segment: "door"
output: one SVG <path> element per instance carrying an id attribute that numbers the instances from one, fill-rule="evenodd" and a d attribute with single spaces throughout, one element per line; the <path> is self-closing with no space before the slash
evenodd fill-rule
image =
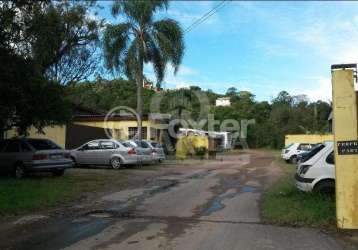
<path id="1" fill-rule="evenodd" d="M 100 147 L 101 149 L 98 156 L 99 164 L 104 165 L 108 165 L 110 162 L 112 156 L 115 152 L 116 148 L 117 145 L 112 141 L 108 140 L 109 141 L 101 141 L 100 143 Z"/>
<path id="2" fill-rule="evenodd" d="M 99 164 L 100 164 L 101 161 L 98 158 L 99 154 L 100 156 L 100 150 L 101 152 L 99 141 L 91 141 L 93 142 L 89 142 L 83 146 L 76 152 L 77 154 L 77 160 L 78 164 L 94 165 Z"/>
<path id="3" fill-rule="evenodd" d="M 141 152 L 142 150 L 143 160 L 145 162 L 147 162 L 152 160 L 152 149 L 151 147 L 147 142 L 143 141 L 137 141 L 135 142 L 139 145 Z"/>

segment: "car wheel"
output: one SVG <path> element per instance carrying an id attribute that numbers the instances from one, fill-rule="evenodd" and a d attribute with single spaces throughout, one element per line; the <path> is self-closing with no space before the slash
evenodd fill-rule
<path id="1" fill-rule="evenodd" d="M 23 179 L 21 178 L 25 177 L 26 174 L 24 166 L 21 164 L 17 164 L 14 168 L 14 170 L 13 174 L 16 179 Z"/>
<path id="2" fill-rule="evenodd" d="M 120 158 L 116 157 L 112 158 L 110 163 L 112 168 L 113 169 L 117 169 L 121 168 L 121 162 Z"/>
<path id="3" fill-rule="evenodd" d="M 60 177 L 58 176 L 63 176 L 65 171 L 66 170 L 62 169 L 60 170 L 56 170 L 52 172 L 53 176 Z"/>
<path id="4" fill-rule="evenodd" d="M 335 194 L 335 182 L 332 180 L 323 180 L 325 181 L 321 181 L 314 186 L 314 192 L 327 196 L 331 196 Z"/>
<path id="5" fill-rule="evenodd" d="M 290 162 L 293 164 L 297 164 L 298 160 L 296 155 L 295 155 L 290 158 Z"/>

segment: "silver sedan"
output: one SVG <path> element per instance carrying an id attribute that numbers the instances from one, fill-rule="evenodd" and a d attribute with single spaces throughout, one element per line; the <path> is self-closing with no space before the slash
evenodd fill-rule
<path id="1" fill-rule="evenodd" d="M 128 147 L 127 145 L 123 145 L 120 141 L 108 139 L 101 139 L 88 142 L 78 148 L 71 151 L 71 157 L 76 165 L 108 165 L 115 169 L 120 169 L 123 165 L 136 164 L 140 163 L 141 155 L 137 151 L 135 147 Z"/>

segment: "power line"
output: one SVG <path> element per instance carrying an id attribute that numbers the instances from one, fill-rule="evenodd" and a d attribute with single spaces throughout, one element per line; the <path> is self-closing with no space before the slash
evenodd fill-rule
<path id="1" fill-rule="evenodd" d="M 212 16 L 214 14 L 220 10 L 228 0 L 224 0 L 222 1 L 209 11 L 195 21 L 183 31 L 185 32 L 189 32 L 202 23 Z"/>

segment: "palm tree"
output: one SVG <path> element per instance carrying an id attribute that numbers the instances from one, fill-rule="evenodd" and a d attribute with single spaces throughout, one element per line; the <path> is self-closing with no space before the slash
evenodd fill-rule
<path id="1" fill-rule="evenodd" d="M 160 10 L 167 9 L 168 5 L 168 0 L 157 0 L 135 1 L 116 0 L 112 7 L 112 13 L 114 17 L 120 16 L 124 17 L 124 21 L 120 23 L 107 25 L 104 34 L 104 52 L 106 68 L 115 71 L 126 74 L 127 78 L 136 82 L 137 86 L 137 112 L 140 118 L 138 122 L 138 139 L 142 140 L 143 80 L 143 68 L 144 64 L 152 64 L 158 84 L 162 82 L 164 77 L 167 64 L 171 63 L 174 69 L 174 73 L 177 72 L 184 53 L 184 45 L 183 32 L 177 21 L 167 18 L 159 20 L 154 20 L 154 14 Z"/>

